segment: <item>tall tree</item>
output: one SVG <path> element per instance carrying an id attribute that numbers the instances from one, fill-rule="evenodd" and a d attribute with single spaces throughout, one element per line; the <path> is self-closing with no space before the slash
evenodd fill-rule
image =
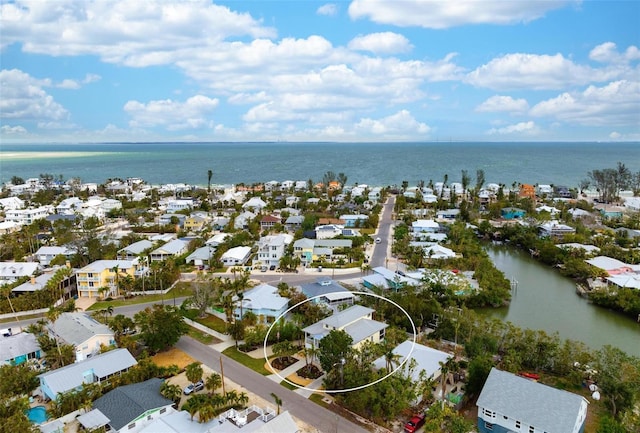
<path id="1" fill-rule="evenodd" d="M 134 321 L 139 328 L 141 337 L 151 352 L 156 353 L 172 346 L 178 341 L 180 337 L 188 332 L 188 325 L 185 324 L 182 314 L 178 308 L 168 305 L 155 305 L 135 314 Z"/>
<path id="2" fill-rule="evenodd" d="M 322 369 L 327 372 L 329 371 L 338 364 L 342 364 L 344 359 L 348 357 L 351 351 L 351 346 L 353 342 L 352 338 L 345 331 L 339 330 L 332 330 L 331 332 L 319 341 L 319 350 L 320 352 L 318 356 Z"/>
<path id="3" fill-rule="evenodd" d="M 203 376 L 203 369 L 200 362 L 194 362 L 186 366 L 185 370 L 185 374 L 188 380 L 193 384 L 201 380 Z"/>
<path id="4" fill-rule="evenodd" d="M 207 172 L 208 181 L 208 185 L 207 189 L 209 194 L 211 193 L 211 181 L 213 173 L 213 172 L 210 168 Z"/>

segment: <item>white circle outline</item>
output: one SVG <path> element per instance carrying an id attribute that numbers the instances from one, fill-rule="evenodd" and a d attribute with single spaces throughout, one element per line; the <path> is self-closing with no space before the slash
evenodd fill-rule
<path id="1" fill-rule="evenodd" d="M 368 292 L 352 291 L 344 290 L 346 291 L 334 292 L 331 293 L 344 293 L 364 295 L 382 299 L 392 304 L 402 311 L 408 318 L 412 328 L 413 332 L 412 346 L 405 358 L 395 369 L 383 377 L 367 384 L 356 387 L 346 389 L 334 390 L 312 389 L 295 383 L 281 376 L 271 364 L 268 358 L 267 351 L 267 343 L 270 332 L 280 319 L 284 317 L 288 312 L 305 303 L 324 296 L 325 295 L 317 295 L 306 299 L 289 308 L 275 319 L 271 326 L 268 329 L 263 344 L 263 350 L 264 358 L 268 365 L 275 375 L 283 381 L 297 388 L 308 391 L 328 394 L 349 392 L 363 389 L 376 384 L 389 377 L 402 368 L 409 359 L 415 347 L 417 335 L 415 324 L 405 309 L 393 301 L 383 296 Z"/>

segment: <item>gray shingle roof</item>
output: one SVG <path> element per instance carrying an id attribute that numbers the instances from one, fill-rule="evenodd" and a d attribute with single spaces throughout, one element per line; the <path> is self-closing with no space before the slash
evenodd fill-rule
<path id="1" fill-rule="evenodd" d="M 328 279 L 320 279 L 313 283 L 302 284 L 300 288 L 303 294 L 309 298 L 315 297 L 316 296 L 325 295 L 329 293 L 342 292 L 348 292 L 348 290 L 336 282 L 332 280 Z"/>
<path id="2" fill-rule="evenodd" d="M 9 361 L 19 356 L 38 351 L 40 347 L 35 336 L 30 333 L 23 332 L 9 337 L 0 338 L 0 364 L 4 361 Z"/>
<path id="3" fill-rule="evenodd" d="M 103 378 L 115 373 L 126 370 L 138 363 L 135 359 L 126 349 L 116 349 L 95 356 L 91 358 L 58 369 L 43 373 L 38 376 L 42 381 L 46 381 L 47 385 L 54 395 L 82 386 L 84 378 L 84 372 L 93 371 L 95 377 Z"/>
<path id="4" fill-rule="evenodd" d="M 97 321 L 90 316 L 84 313 L 62 313 L 52 326 L 49 326 L 50 331 L 69 344 L 77 346 L 85 342 L 96 335 L 108 335 L 113 336 L 114 332 L 107 326 Z"/>
<path id="5" fill-rule="evenodd" d="M 118 430 L 130 423 L 141 415 L 150 410 L 172 405 L 172 401 L 164 397 L 160 393 L 160 386 L 164 380 L 157 378 L 153 378 L 143 382 L 129 385 L 121 386 L 107 393 L 93 402 L 93 408 L 99 410 L 110 420 L 109 424 L 115 429 Z"/>
<path id="6" fill-rule="evenodd" d="M 534 426 L 537 431 L 545 431 L 549 433 L 559 433 L 572 432 L 580 412 L 580 407 L 588 402 L 582 397 L 572 393 L 545 385 L 493 368 L 490 373 L 477 401 L 478 407 L 487 409 L 520 421 L 524 425 Z"/>

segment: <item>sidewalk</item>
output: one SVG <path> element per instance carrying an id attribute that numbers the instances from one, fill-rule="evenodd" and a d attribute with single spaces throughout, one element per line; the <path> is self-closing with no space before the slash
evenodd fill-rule
<path id="1" fill-rule="evenodd" d="M 297 362 L 288 367 L 283 370 L 279 371 L 278 374 L 272 374 L 267 376 L 267 378 L 279 383 L 285 378 L 292 374 L 297 372 L 301 368 L 305 365 L 305 360 L 298 360 Z"/>
<path id="2" fill-rule="evenodd" d="M 321 388 L 325 377 L 325 374 L 324 374 L 306 386 L 307 389 L 298 388 L 294 392 L 306 398 L 308 398 L 315 392 L 311 390 L 317 390 Z"/>

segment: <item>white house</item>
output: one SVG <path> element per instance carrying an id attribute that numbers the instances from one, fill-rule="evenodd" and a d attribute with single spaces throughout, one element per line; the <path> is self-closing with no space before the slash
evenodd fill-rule
<path id="1" fill-rule="evenodd" d="M 419 219 L 419 220 L 412 222 L 412 228 L 414 233 L 418 233 L 431 232 L 429 233 L 437 232 L 440 228 L 439 224 L 435 221 L 431 219 Z"/>
<path id="2" fill-rule="evenodd" d="M 334 224 L 328 224 L 326 225 L 320 225 L 315 228 L 316 239 L 331 239 L 341 235 L 345 226 Z"/>
<path id="3" fill-rule="evenodd" d="M 33 276 L 40 266 L 39 263 L 29 262 L 0 262 L 0 285 L 9 284 L 16 282 L 21 278 Z"/>
<path id="4" fill-rule="evenodd" d="M 245 211 L 237 216 L 234 221 L 234 228 L 237 229 L 244 229 L 248 228 L 248 223 L 257 216 L 254 213 L 249 211 Z"/>
<path id="5" fill-rule="evenodd" d="M 115 346 L 114 331 L 107 326 L 97 321 L 92 317 L 85 313 L 62 313 L 53 324 L 48 326 L 48 330 L 52 337 L 60 340 L 75 347 L 76 358 L 76 362 L 92 357 L 100 353 L 102 346 L 106 347 Z"/>
<path id="6" fill-rule="evenodd" d="M 260 197 L 252 197 L 246 202 L 242 205 L 242 208 L 249 211 L 254 212 L 259 212 L 267 206 L 267 203 L 263 201 Z"/>
<path id="7" fill-rule="evenodd" d="M 54 212 L 52 206 L 41 206 L 36 208 L 22 209 L 10 209 L 5 212 L 5 217 L 6 221 L 10 221 L 15 222 L 22 225 L 28 225 L 32 223 L 37 220 L 46 218 L 46 217 Z"/>
<path id="8" fill-rule="evenodd" d="M 289 299 L 278 295 L 278 289 L 268 284 L 261 284 L 244 292 L 241 302 L 242 308 L 239 305 L 234 311 L 234 316 L 237 320 L 241 320 L 241 311 L 243 316 L 250 310 L 257 318 L 259 323 L 271 323 L 288 309 L 288 305 Z M 233 300 L 237 301 L 240 299 L 236 296 Z"/>
<path id="9" fill-rule="evenodd" d="M 251 248 L 247 246 L 239 246 L 230 249 L 223 253 L 221 257 L 221 260 L 224 266 L 232 266 L 245 265 L 251 253 Z"/>
<path id="10" fill-rule="evenodd" d="M 280 234 L 276 235 L 270 235 L 262 237 L 258 242 L 258 251 L 256 256 L 254 259 L 254 266 L 267 266 L 269 267 L 274 266 L 278 267 L 281 259 L 284 255 L 287 247 L 293 240 L 293 236 L 289 234 Z"/>
<path id="11" fill-rule="evenodd" d="M 567 234 L 573 234 L 576 230 L 572 227 L 565 224 L 560 223 L 556 220 L 546 222 L 538 227 L 540 236 L 545 237 L 562 237 Z"/>
<path id="12" fill-rule="evenodd" d="M 175 239 L 170 241 L 162 246 L 154 250 L 150 254 L 150 261 L 161 261 L 166 259 L 170 257 L 176 257 L 181 255 L 187 252 L 188 248 L 188 242 L 179 239 Z"/>
<path id="13" fill-rule="evenodd" d="M 193 208 L 194 204 L 194 199 L 175 199 L 167 202 L 166 209 L 167 213 L 175 213 L 179 211 L 189 210 L 189 209 Z"/>
<path id="14" fill-rule="evenodd" d="M 8 197 L 6 198 L 0 198 L 0 210 L 10 210 L 23 209 L 26 203 L 21 199 L 17 197 Z"/>
<path id="15" fill-rule="evenodd" d="M 75 252 L 75 251 L 63 246 L 43 246 L 38 249 L 35 254 L 35 258 L 43 267 L 49 266 L 49 263 L 56 257 L 60 255 L 70 258 Z"/>
<path id="16" fill-rule="evenodd" d="M 141 255 L 145 251 L 153 247 L 153 243 L 148 240 L 140 240 L 121 249 L 117 253 L 119 258 L 125 260 L 132 260 Z"/>

